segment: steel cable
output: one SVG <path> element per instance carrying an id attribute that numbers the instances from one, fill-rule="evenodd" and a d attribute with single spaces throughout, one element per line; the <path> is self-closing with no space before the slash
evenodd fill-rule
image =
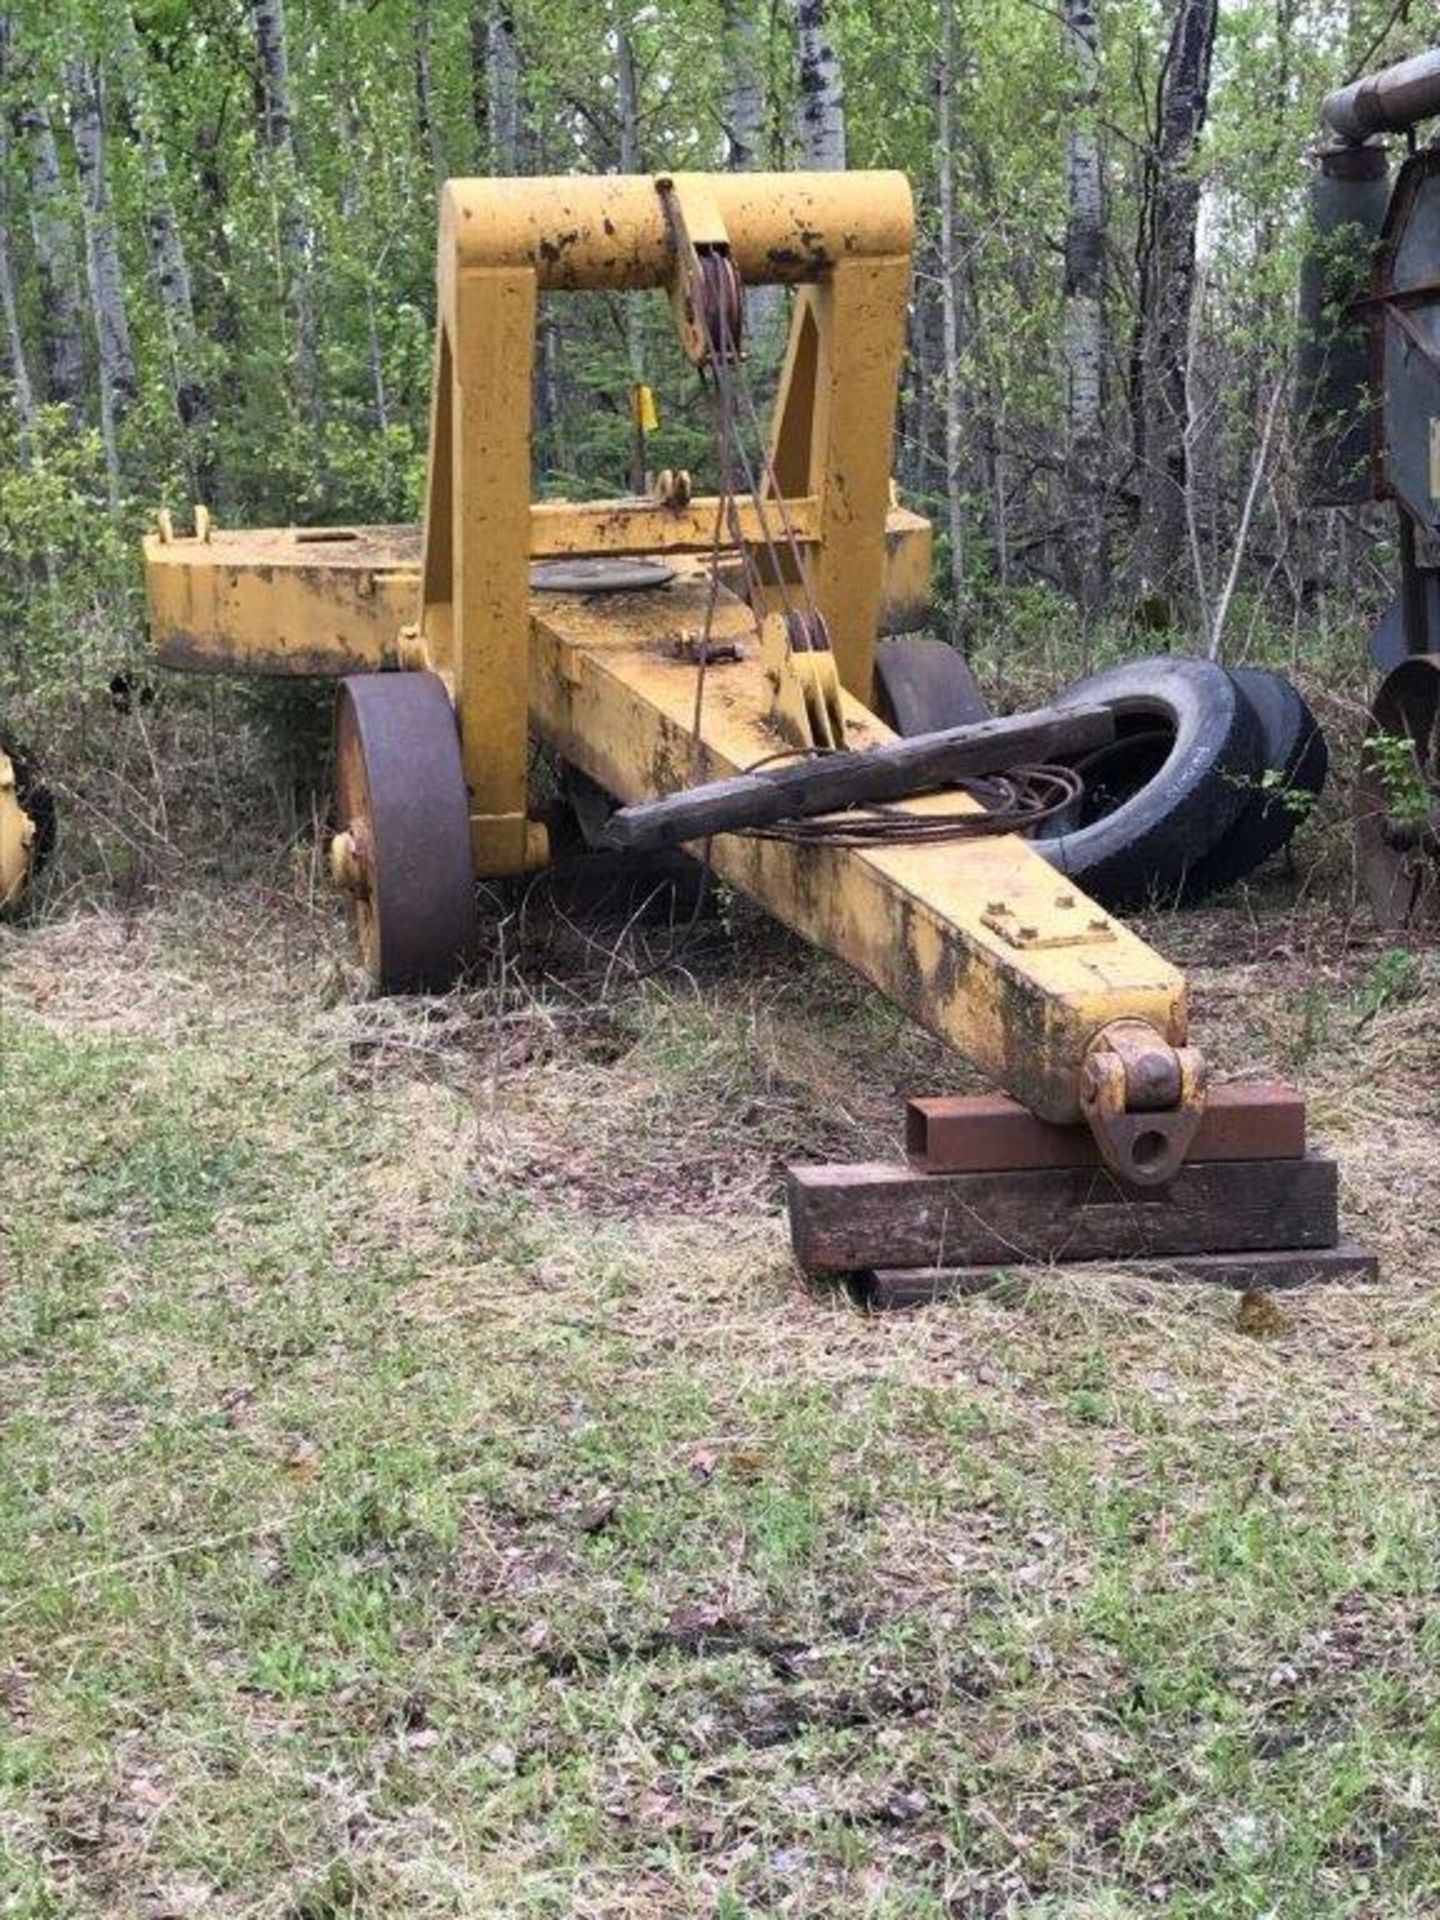
<path id="1" fill-rule="evenodd" d="M 758 628 L 765 587 L 752 545 L 744 539 L 736 499 L 737 472 L 752 503 L 773 580 L 792 630 L 813 620 L 824 635 L 824 621 L 814 603 L 796 529 L 778 479 L 741 352 L 743 289 L 730 259 L 714 253 L 699 254 L 691 243 L 678 202 L 670 195 L 666 204 L 678 245 L 690 252 L 700 289 L 699 317 L 709 355 L 699 374 L 710 392 L 720 484 L 712 549 L 710 587 L 700 640 L 692 730 L 692 760 L 698 770 L 706 672 L 718 590 L 722 530 L 729 528 Z M 1072 768 L 1044 764 L 1016 767 L 994 776 L 956 780 L 947 790 L 966 793 L 981 809 L 913 812 L 898 804 L 874 804 L 825 815 L 784 820 L 746 830 L 749 837 L 803 844 L 857 847 L 912 846 L 1027 832 L 1076 803 L 1085 791 L 1082 776 Z M 748 454 L 737 406 L 737 392 L 759 449 L 759 475 Z M 796 755 L 788 749 L 756 763 L 749 771 Z M 773 506 L 783 529 L 778 543 L 768 510 Z M 701 864 L 710 864 L 707 838 Z"/>

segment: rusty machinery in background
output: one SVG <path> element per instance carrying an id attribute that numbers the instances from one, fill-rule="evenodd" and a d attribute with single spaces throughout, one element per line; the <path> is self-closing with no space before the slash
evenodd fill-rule
<path id="1" fill-rule="evenodd" d="M 1316 505 L 1393 500 L 1399 532 L 1400 590 L 1372 636 L 1372 658 L 1385 676 L 1375 698 L 1357 786 L 1356 834 L 1360 875 L 1381 924 L 1397 927 L 1435 921 L 1440 905 L 1440 437 L 1440 143 L 1420 147 L 1415 128 L 1440 113 L 1439 48 L 1358 80 L 1327 97 L 1321 112 L 1329 138 L 1317 154 L 1309 196 L 1313 240 L 1303 269 L 1297 403 L 1309 499 Z M 1386 135 L 1403 136 L 1405 155 L 1393 179 Z"/>
<path id="2" fill-rule="evenodd" d="M 352 901 L 367 968 L 379 988 L 445 988 L 476 939 L 475 879 L 530 873 L 550 859 L 549 835 L 529 789 L 532 746 L 539 741 L 601 797 L 598 831 L 612 848 L 703 844 L 716 873 L 820 948 L 838 956 L 1022 1103 L 1042 1136 L 1020 1133 L 1008 1164 L 1023 1172 L 1056 1130 L 1081 1141 L 1085 1180 L 1120 1182 L 1090 1219 L 1146 1220 L 1149 1251 L 1334 1245 L 1334 1168 L 1279 1145 L 1263 1195 L 1221 1123 L 1198 1171 L 1185 1164 L 1205 1108 L 1205 1069 L 1190 1040 L 1183 977 L 1020 833 L 1075 801 L 1076 780 L 1054 761 L 1101 748 L 1115 733 L 1112 709 L 1083 700 L 1002 721 L 979 718 L 959 656 L 876 636 L 920 623 L 928 600 L 929 526 L 892 504 L 890 456 L 915 225 L 909 183 L 895 172 L 453 181 L 441 193 L 436 358 L 424 527 L 236 531 L 163 525 L 145 544 L 150 624 L 168 665 L 339 676 L 333 874 Z M 539 295 L 580 289 L 667 290 L 681 342 L 713 405 L 720 492 L 699 498 L 684 474 L 663 474 L 649 497 L 578 503 L 531 500 L 531 383 Z M 742 346 L 745 287 L 762 282 L 795 290 L 788 347 L 768 430 L 748 389 Z M 964 1253 L 949 1182 L 994 1175 L 948 1163 L 903 1203 L 939 1211 L 926 1248 Z M 882 1177 L 870 1220 L 904 1240 Z M 791 1194 L 797 1248 L 811 1243 L 800 1187 Z M 1142 1187 L 1156 1202 L 1136 1210 L 1124 1197 Z"/>

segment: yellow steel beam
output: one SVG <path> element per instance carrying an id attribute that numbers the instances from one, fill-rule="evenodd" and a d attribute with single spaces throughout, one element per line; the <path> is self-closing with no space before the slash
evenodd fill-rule
<path id="1" fill-rule="evenodd" d="M 841 684 L 863 701 L 870 701 L 874 642 L 881 613 L 882 550 L 879 543 L 887 506 L 895 409 L 902 357 L 910 261 L 908 253 L 882 258 L 840 262 L 817 286 L 806 288 L 797 299 L 774 418 L 772 462 L 779 491 L 784 498 L 817 496 L 821 503 L 819 542 L 803 556 L 808 590 L 827 621 Z"/>
<path id="2" fill-rule="evenodd" d="M 440 237 L 441 273 L 448 258 L 458 269 L 528 267 L 545 290 L 635 290 L 667 286 L 674 264 L 673 242 L 653 176 L 607 176 L 450 180 L 441 193 Z M 913 199 L 906 175 L 891 170 L 841 173 L 761 173 L 696 175 L 704 195 L 723 223 L 735 265 L 746 283 L 802 284 L 817 281 L 839 262 L 911 255 L 915 227 Z M 668 176 L 683 199 L 690 175 Z"/>
<path id="3" fill-rule="evenodd" d="M 584 503 L 540 502 L 531 507 L 530 554 L 536 561 L 548 557 L 691 553 L 709 553 L 714 547 L 719 500 L 711 496 L 696 496 L 684 507 L 625 500 Z M 786 513 L 799 545 L 811 546 L 821 538 L 821 504 L 811 497 L 786 500 Z M 760 515 L 752 501 L 738 499 L 726 513 L 721 545 L 729 546 L 736 526 L 742 541 L 756 544 L 765 537 Z"/>
<path id="4" fill-rule="evenodd" d="M 148 536 L 143 544 L 150 634 L 161 664 L 180 670 L 256 672 L 324 676 L 385 669 L 401 662 L 400 634 L 420 616 L 421 530 L 418 525 L 299 529 L 214 530 L 209 538 Z M 531 508 L 532 559 L 636 551 L 642 520 L 654 554 L 710 553 L 715 501 L 701 498 L 679 511 L 624 502 L 586 504 L 538 503 Z M 930 607 L 932 532 L 929 521 L 899 506 L 887 513 L 879 626 L 887 634 L 914 630 L 926 624 Z M 800 501 L 797 526 L 803 541 L 814 538 L 809 502 Z M 722 576 L 739 583 L 743 570 L 728 548 L 722 554 Z M 741 502 L 742 532 L 754 528 L 754 508 Z"/>
<path id="5" fill-rule="evenodd" d="M 371 670 L 397 665 L 400 631 L 419 617 L 420 529 L 408 527 L 357 528 L 213 531 L 208 539 L 146 536 L 144 549 L 148 620 L 152 641 L 163 664 L 176 669 L 322 675 Z"/>
<path id="6" fill-rule="evenodd" d="M 1015 836 L 863 850 L 721 835 L 710 846 L 716 871 L 799 933 L 847 962 L 924 1025 L 1050 1121 L 1078 1120 L 1080 1072 L 1089 1046 L 1102 1029 L 1123 1018 L 1143 1019 L 1174 1046 L 1186 1039 L 1187 1005 L 1182 975 Z M 696 575 L 661 593 L 627 596 L 622 622 L 613 610 L 572 596 L 536 595 L 532 602 L 531 722 L 559 753 L 628 802 L 746 769 L 782 747 L 769 723 L 768 689 L 757 666 L 753 616 L 740 603 L 723 594 L 713 636 L 738 648 L 738 661 L 711 660 L 707 673 L 698 746 L 692 735 L 696 671 L 681 638 L 701 625 L 708 588 Z M 844 707 L 848 745 L 868 747 L 893 736 L 848 695 Z M 908 803 L 916 810 L 970 806 L 961 795 L 946 794 Z"/>

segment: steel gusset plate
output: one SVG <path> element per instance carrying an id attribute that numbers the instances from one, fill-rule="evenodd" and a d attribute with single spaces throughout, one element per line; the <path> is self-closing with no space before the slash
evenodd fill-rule
<path id="1" fill-rule="evenodd" d="M 444 991 L 454 984 L 474 949 L 477 926 L 468 801 L 455 716 L 443 682 L 433 673 L 417 671 L 346 677 L 340 685 L 336 732 L 335 811 L 337 829 L 352 836 L 358 872 L 353 894 L 360 942 L 367 970 L 382 992 Z"/>
<path id="2" fill-rule="evenodd" d="M 1440 654 L 1430 653 L 1409 658 L 1386 677 L 1374 702 L 1356 787 L 1356 840 L 1359 875 L 1380 925 L 1391 928 L 1417 927 L 1440 919 Z"/>

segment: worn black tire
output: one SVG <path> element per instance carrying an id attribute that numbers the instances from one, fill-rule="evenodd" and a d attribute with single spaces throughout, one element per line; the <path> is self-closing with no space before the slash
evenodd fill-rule
<path id="1" fill-rule="evenodd" d="M 1329 766 L 1328 747 L 1317 722 L 1298 690 L 1283 676 L 1261 669 L 1235 668 L 1229 673 L 1260 723 L 1264 743 L 1258 783 L 1249 788 L 1242 812 L 1209 853 L 1191 867 L 1185 881 L 1185 898 L 1199 900 L 1239 881 L 1286 845 L 1311 804 L 1323 789 Z"/>
<path id="2" fill-rule="evenodd" d="M 874 663 L 876 714 L 899 735 L 907 737 L 976 723 L 990 717 L 990 710 L 963 655 L 942 640 L 908 634 L 880 640 L 876 645 Z"/>
<path id="3" fill-rule="evenodd" d="M 1108 704 L 1116 713 L 1117 743 L 1076 764 L 1091 783 L 1077 824 L 1069 813 L 1044 824 L 1036 838 L 1036 849 L 1101 903 L 1117 907 L 1180 900 L 1191 870 L 1216 847 L 1244 809 L 1263 765 L 1263 733 L 1254 709 L 1225 669 L 1208 661 L 1163 656 L 1122 665 L 1087 677 L 1056 695 L 1056 705 Z M 1133 756 L 1133 785 L 1127 777 L 1126 754 Z"/>

